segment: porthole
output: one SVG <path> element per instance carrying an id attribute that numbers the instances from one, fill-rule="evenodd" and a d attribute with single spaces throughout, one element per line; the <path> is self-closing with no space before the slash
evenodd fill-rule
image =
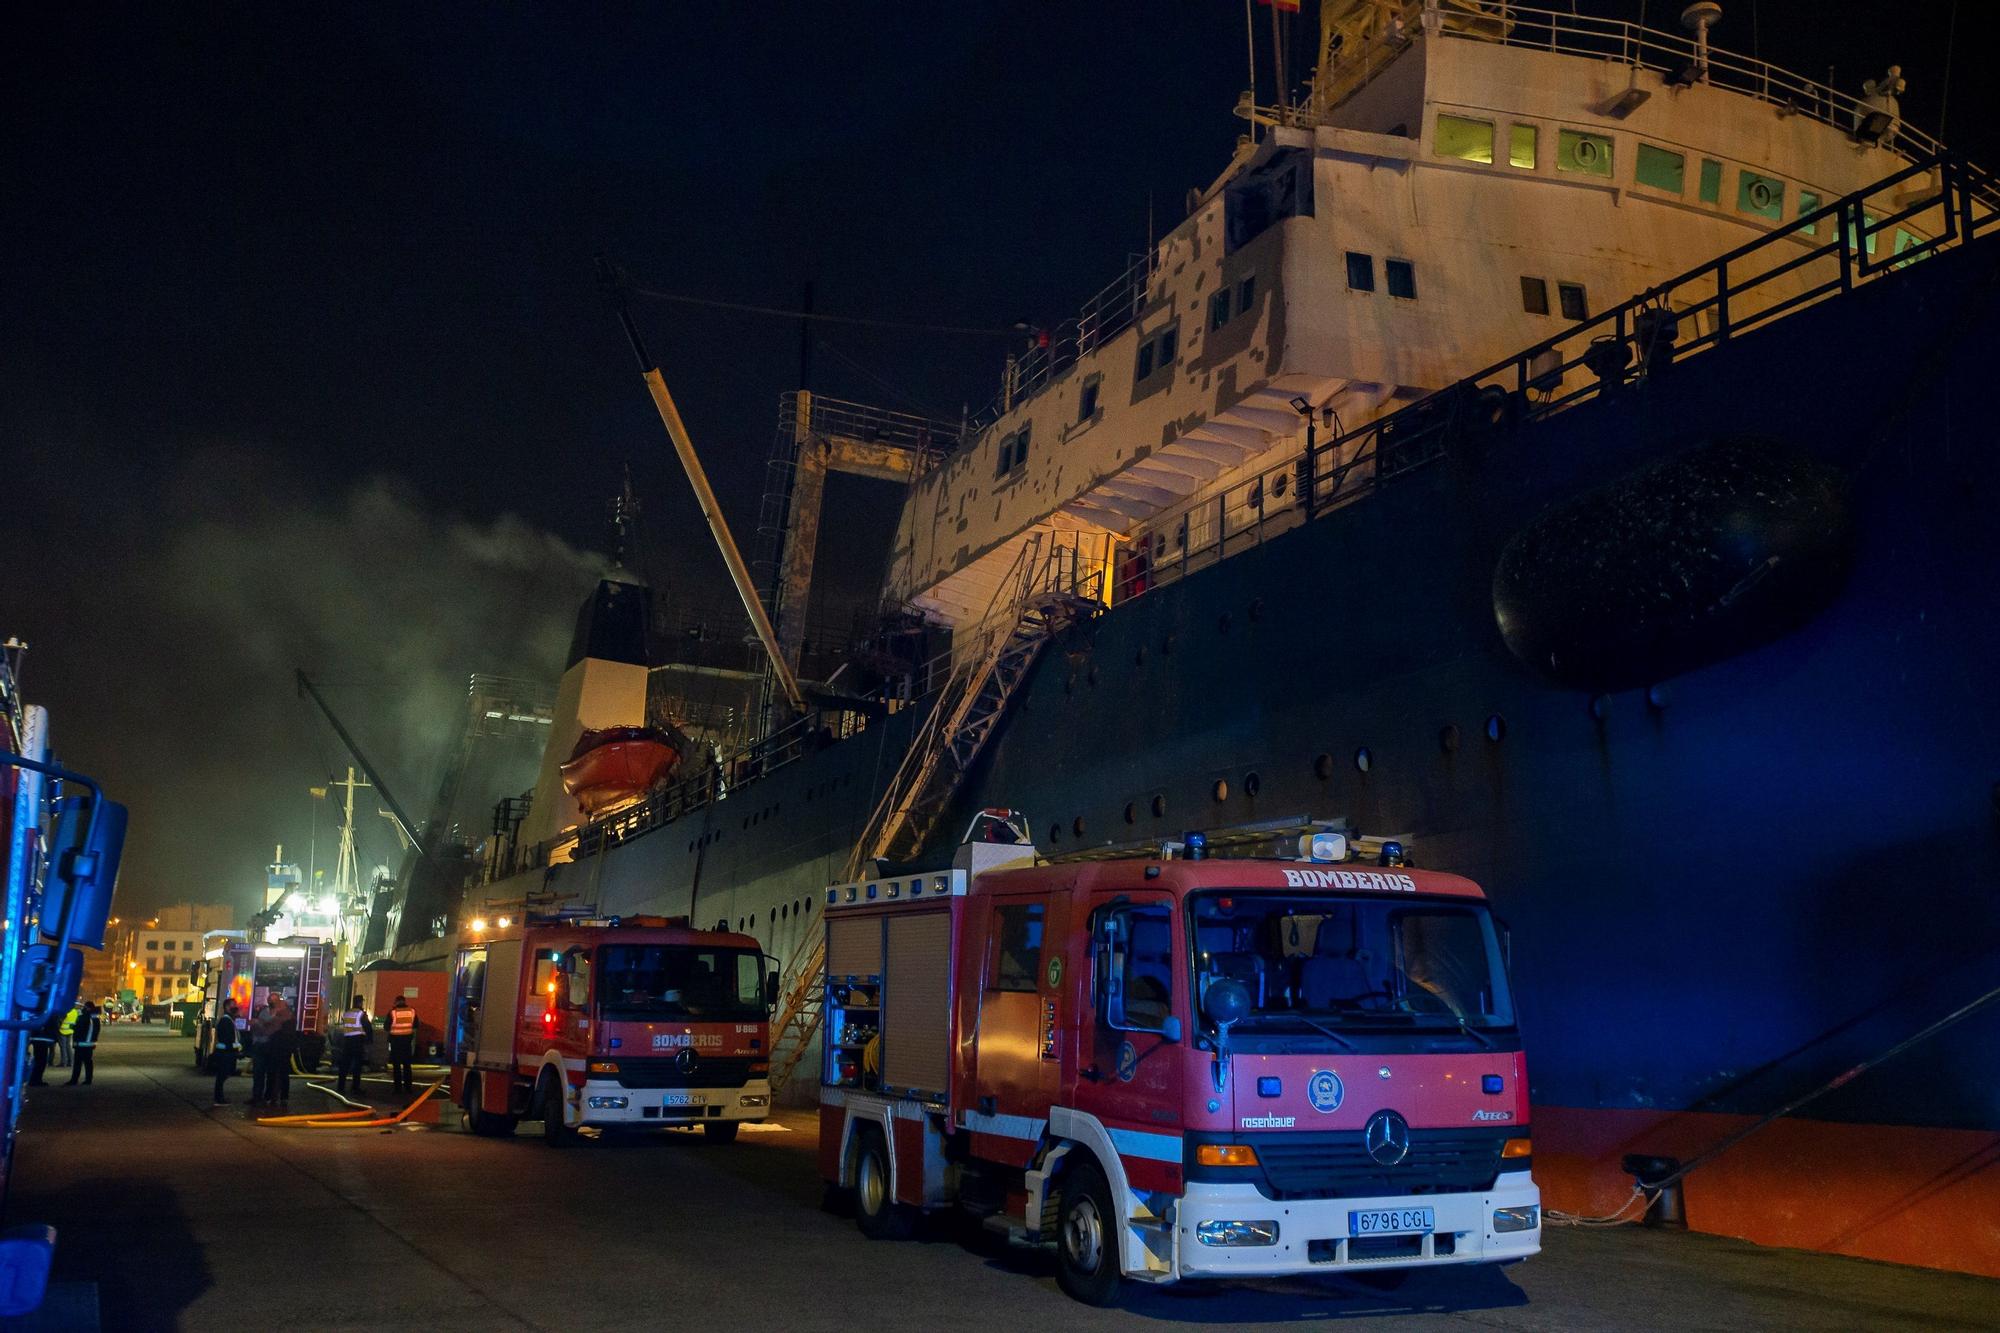
<path id="1" fill-rule="evenodd" d="M 778 910 L 778 920 L 783 921 L 789 919 L 789 904 L 781 904 Z"/>
<path id="2" fill-rule="evenodd" d="M 1150 807 L 1153 817 L 1158 818 L 1164 817 L 1167 811 L 1167 802 L 1164 794 L 1156 794 L 1151 801 Z"/>
<path id="3" fill-rule="evenodd" d="M 1485 734 L 1490 742 L 1498 743 L 1504 740 L 1508 728 L 1504 717 L 1498 714 L 1488 716 L 1485 726 Z"/>
<path id="4" fill-rule="evenodd" d="M 1370 772 L 1372 768 L 1372 752 L 1367 746 L 1356 748 L 1353 759 L 1356 769 L 1364 774 Z"/>
<path id="5" fill-rule="evenodd" d="M 1086 674 L 1087 681 L 1092 687 L 1096 686 L 1099 680 L 1099 669 L 1094 663 L 1088 670 Z"/>
<path id="6" fill-rule="evenodd" d="M 1073 819 L 1072 827 L 1072 831 L 1075 836 L 1080 838 L 1084 835 L 1086 826 L 1085 821 L 1080 814 Z"/>
<path id="7" fill-rule="evenodd" d="M 1264 609 L 1264 600 L 1260 597 L 1253 599 L 1249 605 L 1248 612 L 1249 619 L 1254 623 L 1260 620 Z"/>
<path id="8" fill-rule="evenodd" d="M 1448 724 L 1439 731 L 1439 746 L 1442 752 L 1449 754 L 1456 752 L 1460 744 L 1460 732 L 1456 724 Z"/>
<path id="9" fill-rule="evenodd" d="M 1059 843 L 1061 836 L 1061 827 L 1059 823 L 1050 825 L 1049 834 L 1049 839 L 1051 844 Z"/>
<path id="10" fill-rule="evenodd" d="M 1218 779 L 1214 784 L 1212 790 L 1213 800 L 1219 803 L 1227 800 L 1230 792 L 1229 785 L 1226 780 Z"/>
<path id="11" fill-rule="evenodd" d="M 1330 779 L 1334 770 L 1334 763 L 1333 756 L 1329 753 L 1321 752 L 1315 759 L 1313 765 L 1315 776 L 1322 780 Z"/>
<path id="12" fill-rule="evenodd" d="M 1281 471 L 1272 482 L 1272 492 L 1275 497 L 1282 499 L 1288 489 L 1289 473 Z"/>
<path id="13" fill-rule="evenodd" d="M 1245 774 L 1243 781 L 1243 790 L 1246 797 L 1255 798 L 1261 789 L 1261 777 L 1255 770 Z"/>
<path id="14" fill-rule="evenodd" d="M 1136 823 L 1137 815 L 1137 807 L 1135 802 L 1128 802 L 1124 808 L 1123 814 L 1124 822 L 1129 825 Z"/>
<path id="15" fill-rule="evenodd" d="M 749 919 L 749 929 L 754 930 L 756 929 L 757 917 L 755 913 L 751 913 Z"/>

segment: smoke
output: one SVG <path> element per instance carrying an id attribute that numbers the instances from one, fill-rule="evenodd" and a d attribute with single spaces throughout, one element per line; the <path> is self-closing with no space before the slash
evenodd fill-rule
<path id="1" fill-rule="evenodd" d="M 35 629 L 52 652 L 30 658 L 29 696 L 51 704 L 61 751 L 134 808 L 119 898 L 125 909 L 186 899 L 254 906 L 275 843 L 304 866 L 317 831 L 318 866 L 331 874 L 337 825 L 331 802 L 315 802 L 308 790 L 345 771 L 350 758 L 315 706 L 297 696 L 292 672 L 304 668 L 413 818 L 428 816 L 447 753 L 464 727 L 468 678 L 474 672 L 518 676 L 551 688 L 561 669 L 578 606 L 605 562 L 511 516 L 481 522 L 435 511 L 397 479 L 376 476 L 342 491 L 316 493 L 293 471 L 238 450 L 210 450 L 168 479 L 160 507 L 127 518 L 95 511 L 97 569 L 71 571 L 63 621 Z M 400 863 L 400 841 L 368 793 L 361 793 L 356 820 L 362 865 Z M 61 679 L 33 673 L 54 666 Z"/>

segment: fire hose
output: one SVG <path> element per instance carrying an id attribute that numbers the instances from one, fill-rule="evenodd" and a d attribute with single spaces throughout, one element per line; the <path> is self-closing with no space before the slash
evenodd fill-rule
<path id="1" fill-rule="evenodd" d="M 255 1123 L 266 1126 L 293 1128 L 377 1128 L 393 1126 L 402 1123 L 443 1086 L 445 1079 L 441 1077 L 430 1085 L 408 1105 L 392 1116 L 382 1116 L 373 1108 L 345 1111 L 258 1118 Z"/>

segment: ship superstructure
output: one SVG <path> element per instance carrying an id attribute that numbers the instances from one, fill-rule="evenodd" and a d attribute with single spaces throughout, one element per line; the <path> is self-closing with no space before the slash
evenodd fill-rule
<path id="1" fill-rule="evenodd" d="M 1254 132 L 1180 225 L 1078 316 L 1011 361 L 997 402 L 959 431 L 801 394 L 787 399 L 766 515 L 763 601 L 779 656 L 798 666 L 824 472 L 851 469 L 908 485 L 871 651 L 803 688 L 803 712 L 760 700 L 769 731 L 593 822 L 550 798 L 486 849 L 482 895 L 676 916 L 753 934 L 788 965 L 777 1068 L 812 1041 L 819 891 L 871 862 L 935 861 L 951 810 L 994 804 L 1026 810 L 1044 849 L 1088 847 L 1306 813 L 1400 840 L 1422 863 L 1479 878 L 1518 935 L 1522 1023 L 1537 1045 L 1536 1154 L 1552 1204 L 1584 1211 L 1620 1202 L 1634 1150 L 1686 1158 L 2000 983 L 2000 866 L 1990 794 L 2000 712 L 1981 683 L 2000 671 L 1989 509 L 1997 494 L 1976 369 L 2000 349 L 1991 180 L 1897 119 L 1893 70 L 1861 100 L 1712 46 L 1717 6 L 1689 5 L 1681 34 L 1493 4 L 1327 4 L 1316 76 L 1304 97 L 1242 106 Z M 1967 1055 L 1999 1036 L 1988 1013 L 1901 1057 L 1899 1077 L 1848 1081 L 1687 1187 L 1693 1224 L 1764 1240 L 2000 1273 L 2000 1252 L 1969 1221 L 2000 1208 L 2000 1179 L 1977 1161 L 2000 1117 L 1994 1082 Z M 543 778 L 586 729 L 648 721 L 644 660 L 578 629 Z M 620 575 L 598 589 L 585 626 L 632 596 Z"/>

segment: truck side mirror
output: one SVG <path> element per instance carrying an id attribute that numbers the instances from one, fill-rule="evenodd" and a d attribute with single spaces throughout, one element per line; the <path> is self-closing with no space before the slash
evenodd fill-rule
<path id="1" fill-rule="evenodd" d="M 768 972 L 765 977 L 765 1007 L 772 1010 L 777 1004 L 779 995 L 780 977 L 776 972 Z"/>
<path id="2" fill-rule="evenodd" d="M 1224 1032 L 1248 1013 L 1251 1007 L 1251 996 L 1243 983 L 1232 978 L 1219 977 L 1210 981 L 1202 997 L 1202 1009 L 1205 1016 Z"/>
<path id="3" fill-rule="evenodd" d="M 1161 1032 L 1162 1037 L 1168 1042 L 1180 1042 L 1184 1033 L 1181 1021 L 1177 1016 L 1168 1016 L 1163 1021 Z"/>

